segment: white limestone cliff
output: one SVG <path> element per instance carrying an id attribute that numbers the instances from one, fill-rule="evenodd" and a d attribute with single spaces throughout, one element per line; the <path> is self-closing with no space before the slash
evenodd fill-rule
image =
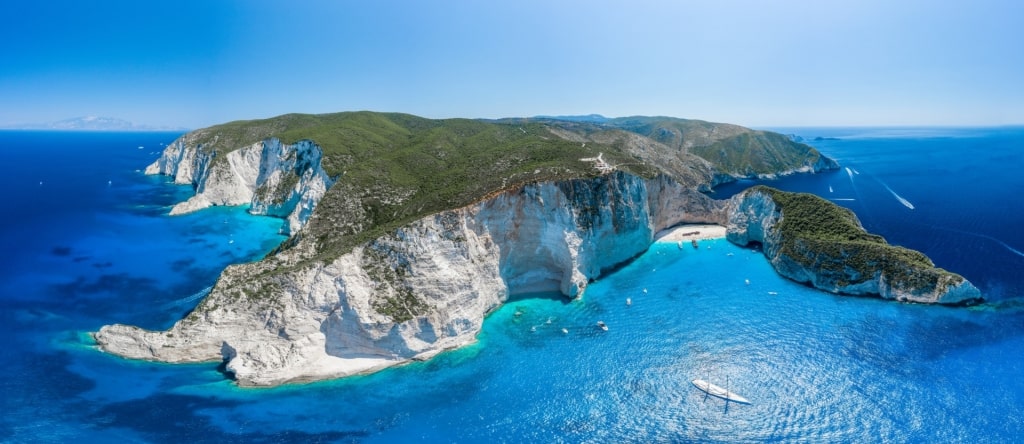
<path id="1" fill-rule="evenodd" d="M 199 308 L 164 333 L 122 325 L 106 326 L 94 335 L 101 349 L 126 357 L 173 362 L 225 361 L 240 385 L 260 386 L 330 378 L 371 371 L 435 354 L 473 341 L 486 315 L 502 304 L 510 294 L 556 290 L 575 298 L 601 273 L 647 250 L 656 232 L 681 223 L 725 223 L 723 204 L 662 177 L 649 180 L 619 172 L 597 178 L 528 185 L 470 206 L 431 215 L 357 248 L 328 263 L 319 262 L 280 272 L 279 258 L 229 267 Z"/>
<path id="2" fill-rule="evenodd" d="M 293 144 L 284 144 L 274 137 L 229 152 L 221 159 L 217 159 L 218 153 L 198 144 L 189 133 L 166 147 L 160 158 L 146 168 L 146 174 L 162 174 L 174 177 L 174 183 L 194 185 L 196 192 L 191 198 L 174 206 L 170 211 L 171 215 L 185 214 L 215 205 L 251 205 L 250 211 L 254 214 L 270 215 L 285 218 L 288 223 L 288 233 L 294 233 L 304 225 L 316 204 L 333 182 L 321 166 L 322 150 L 311 141 L 303 140 Z"/>

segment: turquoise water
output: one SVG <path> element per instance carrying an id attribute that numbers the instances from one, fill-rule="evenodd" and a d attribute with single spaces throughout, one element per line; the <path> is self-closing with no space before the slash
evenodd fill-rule
<path id="1" fill-rule="evenodd" d="M 94 350 L 85 332 L 116 321 L 163 329 L 194 306 L 225 264 L 256 259 L 281 241 L 279 220 L 249 216 L 244 209 L 218 208 L 183 217 L 165 217 L 168 206 L 188 195 L 190 189 L 137 173 L 174 134 L 94 134 L 0 133 L 0 149 L 7 160 L 25 166 L 0 179 L 12 198 L 0 236 L 13 254 L 5 255 L 2 269 L 0 329 L 9 342 L 0 354 L 1 415 L 0 441 L 17 442 L 543 442 L 710 442 L 714 441 L 893 442 L 1019 441 L 1024 429 L 1017 414 L 1024 400 L 1019 357 L 1024 351 L 1024 317 L 1009 308 L 1016 295 L 1002 292 L 1003 308 L 961 309 L 921 306 L 825 294 L 779 278 L 760 254 L 719 240 L 701 242 L 701 249 L 658 243 L 633 263 L 594 283 L 580 300 L 568 301 L 550 293 L 517 297 L 487 318 L 477 344 L 423 362 L 347 379 L 269 389 L 240 389 L 227 382 L 214 365 L 166 365 L 117 359 Z M 872 211 L 872 223 L 885 226 L 887 214 L 926 225 L 952 224 L 967 211 L 955 195 L 928 204 L 927 192 L 889 176 L 890 170 L 862 163 L 860 139 L 829 142 L 863 173 L 853 179 L 861 194 L 859 211 Z M 750 399 L 752 405 L 738 405 L 707 397 L 689 384 L 693 378 L 708 379 Z M 776 185 L 840 190 L 845 171 Z M 865 179 L 867 173 L 883 182 L 917 207 L 910 210 Z M 1016 247 L 1010 227 L 990 221 L 997 231 L 982 233 Z M 1004 289 L 1015 288 L 1017 276 L 995 272 L 984 277 Z M 972 259 L 1000 271 L 1002 256 L 982 255 Z M 928 215 L 951 215 L 949 219 L 920 220 L 931 205 Z M 989 169 L 990 184 L 1005 174 Z M 595 326 L 599 319 L 610 327 L 606 333 Z M 1011 222 L 1018 213 L 1003 207 Z"/>

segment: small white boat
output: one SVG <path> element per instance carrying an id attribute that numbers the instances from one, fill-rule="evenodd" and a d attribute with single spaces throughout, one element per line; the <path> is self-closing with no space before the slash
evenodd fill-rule
<path id="1" fill-rule="evenodd" d="M 604 331 L 608 331 L 608 326 L 602 321 L 597 321 L 597 326 Z"/>
<path id="2" fill-rule="evenodd" d="M 751 402 L 745 398 L 739 395 L 729 391 L 723 388 L 700 379 L 692 380 L 692 384 L 699 389 L 709 395 L 728 401 L 744 404 L 751 404 Z"/>
<path id="3" fill-rule="evenodd" d="M 627 298 L 626 300 L 626 304 L 627 306 L 631 306 L 632 303 L 631 298 Z"/>

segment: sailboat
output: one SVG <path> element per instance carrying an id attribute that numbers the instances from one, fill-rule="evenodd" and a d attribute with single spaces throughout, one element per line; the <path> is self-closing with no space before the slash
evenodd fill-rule
<path id="1" fill-rule="evenodd" d="M 699 389 L 709 395 L 728 401 L 744 404 L 751 404 L 750 401 L 743 397 L 726 389 L 701 379 L 692 380 L 692 384 Z"/>

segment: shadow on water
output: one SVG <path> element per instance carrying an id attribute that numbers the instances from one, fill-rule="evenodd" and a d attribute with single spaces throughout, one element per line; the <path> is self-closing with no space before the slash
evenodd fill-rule
<path id="1" fill-rule="evenodd" d="M 209 417 L 198 413 L 206 409 L 224 409 L 229 410 L 242 406 L 242 402 L 203 397 L 174 394 L 161 394 L 144 398 L 109 404 L 98 409 L 89 416 L 89 420 L 98 427 L 111 429 L 124 428 L 135 430 L 140 435 L 158 442 L 237 442 L 242 443 L 321 442 L 357 441 L 369 435 L 369 431 L 330 431 L 315 433 L 294 430 L 266 433 L 261 431 L 251 432 L 230 433 L 213 424 Z"/>
<path id="2" fill-rule="evenodd" d="M 1024 332 L 1024 317 L 1017 315 L 992 315 L 983 317 L 981 323 L 952 316 L 944 316 L 915 322 L 908 330 L 914 333 L 905 338 L 906 347 L 915 358 L 922 360 L 932 360 L 941 359 L 951 352 L 978 347 L 990 346 L 1009 339 L 1020 337 Z"/>
<path id="3" fill-rule="evenodd" d="M 868 316 L 859 322 L 839 327 L 845 340 L 843 352 L 859 361 L 885 370 L 894 374 L 909 376 L 919 376 L 930 371 L 931 363 L 945 358 L 950 354 L 978 347 L 991 346 L 999 342 L 1018 337 L 1024 332 L 1024 317 L 1017 315 L 983 315 L 966 319 L 962 316 L 921 314 L 908 323 L 902 323 L 880 316 Z"/>
<path id="4" fill-rule="evenodd" d="M 22 350 L 17 360 L 8 360 L 0 371 L 0 408 L 4 413 L 0 418 L 0 442 L 27 442 L 38 438 L 34 431 L 24 429 L 24 424 L 31 424 L 40 418 L 44 418 L 61 423 L 74 423 L 81 420 L 81 412 L 89 409 L 89 404 L 78 397 L 82 394 L 96 387 L 92 381 L 67 370 L 71 360 L 67 353 L 35 353 Z"/>
<path id="5" fill-rule="evenodd" d="M 510 304 L 530 300 L 546 300 L 562 302 L 564 304 L 569 304 L 574 300 L 562 295 L 560 292 L 552 291 L 550 292 L 536 292 L 513 294 L 508 297 L 506 304 Z"/>

